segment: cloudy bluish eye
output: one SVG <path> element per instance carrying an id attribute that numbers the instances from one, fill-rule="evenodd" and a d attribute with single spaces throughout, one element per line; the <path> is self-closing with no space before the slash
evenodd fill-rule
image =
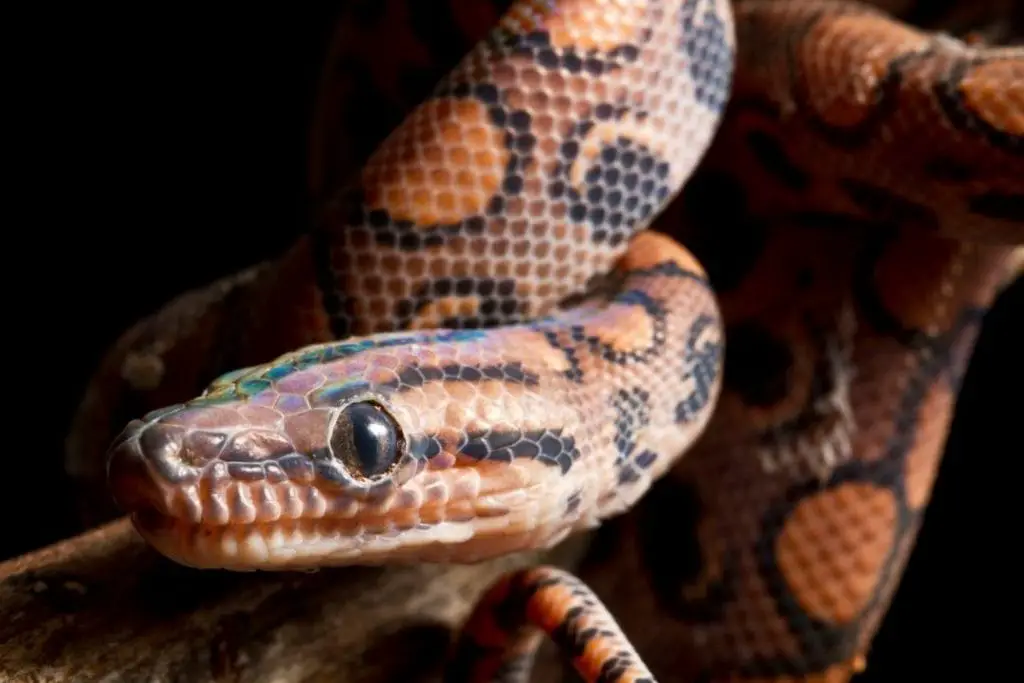
<path id="1" fill-rule="evenodd" d="M 353 470 L 352 474 L 365 478 L 373 478 L 388 472 L 395 464 L 399 455 L 399 435 L 396 423 L 387 413 L 375 404 L 366 402 L 357 402 L 346 407 L 335 423 L 330 438 L 330 447 L 334 455 Z"/>

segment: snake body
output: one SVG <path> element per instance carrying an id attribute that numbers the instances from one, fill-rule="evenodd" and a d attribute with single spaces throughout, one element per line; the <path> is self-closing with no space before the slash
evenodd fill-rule
<path id="1" fill-rule="evenodd" d="M 109 479 L 115 497 L 156 549 L 197 568 L 269 569 L 423 561 L 471 562 L 522 549 L 544 547 L 633 508 L 656 480 L 684 482 L 696 491 L 706 511 L 698 531 L 703 571 L 681 587 L 669 561 L 636 547 L 660 605 L 673 614 L 664 636 L 687 647 L 695 668 L 707 680 L 844 680 L 857 668 L 895 583 L 928 496 L 963 361 L 983 310 L 1007 275 L 1024 218 L 1024 55 L 1020 49 L 976 46 L 910 29 L 875 9 L 848 2 L 683 0 L 520 0 L 372 155 L 354 182 L 328 200 L 319 226 L 281 259 L 266 291 L 278 313 L 265 334 L 318 343 L 218 378 L 203 395 L 129 423 L 110 450 Z M 586 681 L 654 680 L 599 600 L 571 575 L 542 567 L 508 577 L 486 594 L 457 647 L 452 676 L 472 681 L 524 676 L 537 639 L 520 628 L 528 622 L 567 648 Z M 689 188 L 684 202 L 670 203 L 709 149 L 706 180 L 733 174 L 746 179 L 742 200 L 716 204 L 714 183 Z M 736 239 L 724 261 L 707 266 L 662 232 L 686 237 L 701 210 L 714 229 L 692 239 L 698 257 L 709 242 Z M 636 534 L 672 544 L 671 509 L 644 519 Z M 756 253 L 727 232 L 761 215 Z M 621 621 L 627 633 L 645 625 Z"/>

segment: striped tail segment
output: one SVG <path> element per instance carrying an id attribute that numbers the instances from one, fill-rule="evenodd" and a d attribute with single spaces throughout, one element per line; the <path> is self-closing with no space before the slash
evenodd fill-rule
<path id="1" fill-rule="evenodd" d="M 573 575 L 556 567 L 542 566 L 517 571 L 501 578 L 484 593 L 468 620 L 456 644 L 446 675 L 446 683 L 526 683 L 529 679 L 535 655 L 545 635 L 549 637 L 586 683 L 656 683 L 654 678 L 605 606 L 589 588 Z"/>

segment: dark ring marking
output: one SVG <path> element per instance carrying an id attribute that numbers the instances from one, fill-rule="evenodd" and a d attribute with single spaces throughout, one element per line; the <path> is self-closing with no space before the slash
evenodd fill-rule
<path id="1" fill-rule="evenodd" d="M 684 383 L 693 381 L 694 387 L 690 394 L 678 402 L 675 409 L 675 420 L 680 423 L 691 421 L 710 404 L 712 388 L 721 370 L 725 342 L 720 338 L 716 341 L 710 340 L 698 349 L 697 344 L 703 332 L 713 327 L 720 322 L 708 314 L 701 314 L 694 322 L 687 336 L 682 362 L 682 379 Z"/>
<path id="2" fill-rule="evenodd" d="M 559 149 L 559 159 L 553 170 L 553 178 L 547 186 L 547 197 L 568 202 L 568 216 L 573 222 L 590 226 L 592 242 L 616 247 L 630 238 L 638 224 L 649 219 L 670 194 L 671 184 L 667 181 L 671 166 L 646 145 L 625 135 L 619 135 L 613 140 L 600 140 L 600 155 L 582 172 L 583 182 L 579 187 L 572 182 L 571 175 L 581 161 L 581 150 L 589 132 L 602 123 L 621 121 L 631 111 L 609 104 L 596 105 L 592 119 L 576 123 Z M 646 114 L 631 112 L 642 120 Z"/>
<path id="3" fill-rule="evenodd" d="M 376 390 L 389 393 L 404 391 L 437 382 L 467 382 L 472 383 L 496 380 L 504 383 L 535 387 L 540 381 L 539 375 L 525 367 L 522 363 L 518 362 L 500 363 L 476 366 L 458 363 L 450 363 L 438 366 L 422 365 L 411 365 L 403 367 L 398 371 L 396 378 L 374 386 Z"/>
<path id="4" fill-rule="evenodd" d="M 552 44 L 549 31 L 534 31 L 524 34 L 511 34 L 499 28 L 490 37 L 491 44 L 498 50 L 513 56 L 526 58 L 543 69 L 556 72 L 563 71 L 575 75 L 599 76 L 622 69 L 625 65 L 633 63 L 638 59 L 640 51 L 638 44 L 625 43 L 608 50 L 589 49 L 581 50 L 575 47 L 557 47 Z M 647 43 L 653 34 L 652 29 L 644 29 L 638 37 L 639 45 Z"/>
<path id="5" fill-rule="evenodd" d="M 883 456 L 875 461 L 851 461 L 836 468 L 826 482 L 813 478 L 793 485 L 763 517 L 756 552 L 764 580 L 776 603 L 778 612 L 788 622 L 790 635 L 797 640 L 802 657 L 784 657 L 752 660 L 738 668 L 746 676 L 803 676 L 824 671 L 830 666 L 846 661 L 856 654 L 862 619 L 843 626 L 822 621 L 806 613 L 801 607 L 780 570 L 775 550 L 777 541 L 789 516 L 805 498 L 855 482 L 868 483 L 891 492 L 897 504 L 894 539 L 875 585 L 881 589 L 890 586 L 904 559 L 902 540 L 917 530 L 922 512 L 913 510 L 906 501 L 905 476 L 906 459 L 913 447 L 921 408 L 932 385 L 944 375 L 952 381 L 952 354 L 958 339 L 980 324 L 979 311 L 967 308 L 953 332 L 931 342 L 928 355 L 920 354 L 922 362 L 903 395 L 893 421 L 894 430 Z M 885 599 L 884 590 L 877 590 L 863 610 L 869 615 Z"/>
<path id="6" fill-rule="evenodd" d="M 694 96 L 697 102 L 715 114 L 724 111 L 731 90 L 736 58 L 734 52 L 728 45 L 726 24 L 715 10 L 717 6 L 709 2 L 698 26 L 695 20 L 696 10 L 701 0 L 685 0 L 681 8 L 681 18 L 680 49 L 688 55 L 690 76 L 695 85 Z"/>
<path id="7" fill-rule="evenodd" d="M 808 116 L 808 122 L 825 140 L 837 147 L 848 150 L 856 150 L 868 143 L 876 134 L 881 124 L 899 109 L 898 93 L 903 83 L 902 69 L 914 60 L 926 58 L 932 53 L 927 50 L 922 52 L 911 52 L 889 59 L 886 71 L 872 90 L 872 101 L 866 105 L 868 109 L 866 116 L 855 124 L 847 127 L 836 126 L 817 116 Z M 794 98 L 800 102 L 802 111 L 813 112 L 811 92 L 805 79 L 800 73 L 801 60 L 796 52 L 813 29 L 822 22 L 833 21 L 839 16 L 884 16 L 875 9 L 858 7 L 856 11 L 839 14 L 834 9 L 814 13 L 803 25 L 800 30 L 793 32 L 794 38 L 788 43 L 785 55 L 790 71 L 789 82 L 794 84 Z"/>
<path id="8" fill-rule="evenodd" d="M 634 387 L 630 390 L 621 389 L 612 397 L 612 409 L 615 415 L 614 422 L 615 433 L 614 442 L 617 453 L 614 463 L 620 485 L 633 483 L 639 480 L 640 474 L 636 467 L 645 468 L 653 462 L 657 455 L 650 451 L 644 451 L 635 459 L 630 459 L 636 449 L 640 431 L 649 424 L 651 410 L 650 393 L 640 387 Z"/>
<path id="9" fill-rule="evenodd" d="M 948 120 L 954 125 L 965 132 L 979 134 L 992 146 L 1015 156 L 1024 155 L 1024 137 L 1001 130 L 979 115 L 966 103 L 961 86 L 970 69 L 985 64 L 986 60 L 970 60 L 963 57 L 953 65 L 947 78 L 939 80 L 934 86 L 933 91 Z"/>
<path id="10" fill-rule="evenodd" d="M 894 232 L 869 240 L 855 262 L 851 288 L 857 306 L 868 322 L 878 333 L 889 336 L 908 349 L 920 350 L 932 344 L 932 339 L 925 331 L 909 327 L 887 308 L 874 281 L 876 268 L 888 245 L 895 237 Z"/>
<path id="11" fill-rule="evenodd" d="M 368 228 L 377 244 L 402 251 L 416 251 L 441 245 L 454 236 L 479 234 L 485 229 L 488 219 L 501 215 L 505 209 L 507 197 L 518 195 L 523 189 L 521 174 L 531 159 L 536 139 L 531 130 L 531 116 L 527 111 L 508 109 L 501 103 L 501 92 L 495 85 L 488 83 L 473 84 L 443 81 L 436 87 L 433 99 L 455 98 L 475 100 L 485 105 L 491 122 L 498 130 L 504 130 L 504 145 L 509 155 L 501 185 L 488 201 L 483 213 L 449 224 L 418 226 L 413 221 L 393 219 L 385 209 L 370 209 L 366 206 L 364 190 L 357 185 L 347 188 L 312 225 L 310 235 L 315 278 L 334 337 L 345 338 L 351 335 L 354 319 L 354 299 L 349 295 L 345 272 L 339 272 L 332 261 L 333 247 L 338 243 L 344 249 L 348 242 L 342 232 L 362 228 Z"/>
<path id="12" fill-rule="evenodd" d="M 446 672 L 446 682 L 463 683 L 479 678 L 478 666 L 485 662 L 497 664 L 499 673 L 517 672 L 532 659 L 532 654 L 511 652 L 506 649 L 539 625 L 529 621 L 529 606 L 549 589 L 561 589 L 569 593 L 567 600 L 568 607 L 561 619 L 547 634 L 562 656 L 570 660 L 583 658 L 591 644 L 597 639 L 605 639 L 609 645 L 618 644 L 621 648 L 601 659 L 601 668 L 595 681 L 599 683 L 617 683 L 629 668 L 639 665 L 627 642 L 623 642 L 619 634 L 596 625 L 586 624 L 594 617 L 600 617 L 603 610 L 593 593 L 578 579 L 570 575 L 554 575 L 543 570 L 525 569 L 501 580 L 505 592 L 492 607 L 488 616 L 494 627 L 504 635 L 498 646 L 485 646 L 478 642 L 471 631 L 463 629 Z M 635 683 L 655 683 L 648 677 L 635 678 Z"/>
<path id="13" fill-rule="evenodd" d="M 564 328 L 559 325 L 551 330 L 550 319 L 537 322 L 534 328 L 541 332 L 550 345 L 563 352 L 570 366 L 564 375 L 573 382 L 581 382 L 583 378 L 579 366 L 579 360 L 576 356 L 578 347 L 585 344 L 590 355 L 617 365 L 625 365 L 633 363 L 644 363 L 663 348 L 667 338 L 667 312 L 661 305 L 642 290 L 628 290 L 616 296 L 613 302 L 625 305 L 638 305 L 643 307 L 651 320 L 653 329 L 651 343 L 648 347 L 640 350 L 621 351 L 602 341 L 599 336 L 588 335 L 586 326 L 574 325 Z M 569 338 L 568 343 L 563 343 L 562 338 L 566 334 Z"/>
<path id="14" fill-rule="evenodd" d="M 342 204 L 348 210 L 343 213 L 345 226 L 365 226 L 374 232 L 377 243 L 383 246 L 404 251 L 417 251 L 427 248 L 440 246 L 453 236 L 479 234 L 485 229 L 487 218 L 499 215 L 504 211 L 506 198 L 519 195 L 523 189 L 521 174 L 530 159 L 536 140 L 531 130 L 532 117 L 526 110 L 510 109 L 504 106 L 500 89 L 491 83 L 444 82 L 438 85 L 431 100 L 461 99 L 474 100 L 486 106 L 489 119 L 496 129 L 504 131 L 504 147 L 510 153 L 501 187 L 489 200 L 483 214 L 466 218 L 451 224 L 419 225 L 411 220 L 394 220 L 386 209 L 367 209 L 361 188 L 352 188 Z"/>
<path id="15" fill-rule="evenodd" d="M 558 430 L 541 430 L 529 431 L 513 430 L 506 431 L 490 430 L 462 433 L 459 444 L 453 449 L 462 456 L 479 460 L 506 462 L 519 458 L 535 460 L 549 466 L 557 466 L 564 475 L 581 456 L 574 436 L 563 434 Z M 409 437 L 409 450 L 425 461 L 437 456 L 443 451 L 442 442 L 436 436 L 426 434 Z"/>
<path id="16" fill-rule="evenodd" d="M 444 328 L 477 329 L 488 328 L 521 320 L 527 316 L 526 305 L 517 294 L 515 280 L 511 278 L 498 279 L 477 277 L 444 277 L 432 279 L 420 285 L 413 297 L 399 301 L 395 312 L 399 327 L 406 328 L 433 302 L 447 297 L 474 298 L 478 300 L 478 314 L 472 317 L 446 318 L 440 321 L 438 326 Z"/>
<path id="17" fill-rule="evenodd" d="M 550 317 L 531 322 L 530 328 L 542 334 L 550 345 L 563 353 L 569 365 L 563 376 L 575 383 L 582 383 L 583 375 L 577 355 L 577 344 L 586 343 L 590 354 L 608 362 L 622 365 L 635 362 L 643 363 L 661 350 L 665 343 L 667 331 L 667 311 L 642 290 L 628 289 L 615 296 L 612 302 L 627 305 L 642 305 L 652 320 L 653 335 L 651 346 L 643 350 L 619 351 L 601 342 L 599 338 L 586 335 L 586 330 L 580 326 L 572 326 L 568 331 L 572 343 L 564 344 L 560 338 L 566 332 L 554 317 Z M 675 261 L 666 261 L 648 268 L 636 269 L 623 274 L 623 278 L 654 276 L 692 279 L 710 291 L 710 284 L 706 278 L 696 273 L 684 270 Z"/>

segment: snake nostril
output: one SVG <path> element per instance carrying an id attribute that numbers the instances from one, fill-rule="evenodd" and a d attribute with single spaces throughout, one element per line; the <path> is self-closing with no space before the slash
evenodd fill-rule
<path id="1" fill-rule="evenodd" d="M 183 443 L 183 431 L 179 428 L 158 424 L 151 425 L 140 434 L 139 443 L 143 456 L 153 462 L 179 458 Z"/>
<path id="2" fill-rule="evenodd" d="M 140 455 L 164 482 L 173 484 L 195 480 L 199 475 L 199 470 L 184 460 L 186 430 L 177 426 L 161 424 L 150 424 L 140 435 L 138 440 Z"/>

